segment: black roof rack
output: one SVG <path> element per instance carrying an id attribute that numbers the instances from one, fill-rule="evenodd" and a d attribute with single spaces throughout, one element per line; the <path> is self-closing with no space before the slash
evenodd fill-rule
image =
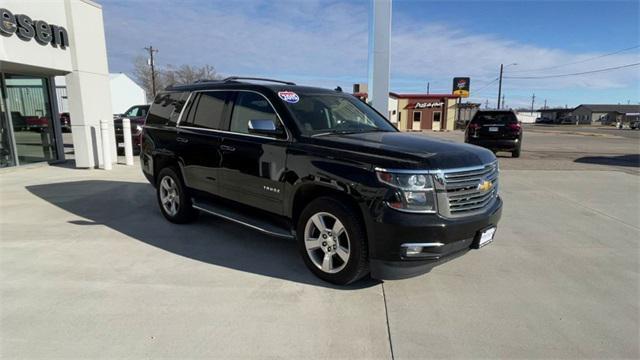
<path id="1" fill-rule="evenodd" d="M 265 78 L 249 77 L 243 77 L 231 76 L 233 77 L 228 77 L 222 80 L 224 82 L 232 82 L 240 80 L 250 80 L 261 81 L 279 83 L 289 85 L 296 85 L 295 83 L 291 82 L 272 79 Z"/>

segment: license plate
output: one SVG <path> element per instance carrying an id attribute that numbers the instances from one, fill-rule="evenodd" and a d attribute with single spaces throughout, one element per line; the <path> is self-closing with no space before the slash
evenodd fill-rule
<path id="1" fill-rule="evenodd" d="M 481 247 L 488 244 L 493 241 L 494 236 L 496 231 L 496 227 L 492 227 L 483 231 L 480 235 L 479 244 L 478 246 Z"/>
<path id="2" fill-rule="evenodd" d="M 498 127 L 489 127 L 489 131 L 492 132 L 498 132 Z"/>
<path id="3" fill-rule="evenodd" d="M 125 145 L 125 143 L 123 142 L 119 143 L 118 142 L 118 147 L 124 147 Z"/>

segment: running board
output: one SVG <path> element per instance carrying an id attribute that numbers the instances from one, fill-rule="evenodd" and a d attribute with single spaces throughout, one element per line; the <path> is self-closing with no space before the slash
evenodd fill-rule
<path id="1" fill-rule="evenodd" d="M 193 208 L 210 214 L 245 226 L 269 235 L 284 238 L 293 239 L 294 237 L 293 233 L 284 226 L 281 226 L 270 221 L 266 220 L 261 217 L 248 215 L 235 209 L 231 206 L 219 205 L 209 201 L 192 199 Z"/>

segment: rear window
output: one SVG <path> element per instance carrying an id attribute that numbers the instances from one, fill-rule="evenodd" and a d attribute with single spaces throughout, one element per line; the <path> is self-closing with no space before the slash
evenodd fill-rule
<path id="1" fill-rule="evenodd" d="M 184 92 L 172 92 L 168 93 L 162 93 L 157 95 L 151 107 L 145 123 L 151 125 L 162 125 L 175 126 L 178 117 L 187 98 L 188 94 Z"/>
<path id="2" fill-rule="evenodd" d="M 481 125 L 486 124 L 503 124 L 516 123 L 518 122 L 517 118 L 514 113 L 508 112 L 477 112 L 473 119 L 471 123 L 476 123 Z"/>

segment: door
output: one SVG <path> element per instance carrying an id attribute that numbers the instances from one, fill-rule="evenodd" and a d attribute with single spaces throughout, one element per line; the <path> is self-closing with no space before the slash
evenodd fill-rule
<path id="1" fill-rule="evenodd" d="M 441 112 L 437 111 L 434 111 L 433 114 L 432 130 L 437 131 L 441 130 Z"/>
<path id="2" fill-rule="evenodd" d="M 421 130 L 422 111 L 413 111 L 413 122 L 412 129 L 415 130 Z"/>
<path id="3" fill-rule="evenodd" d="M 261 94 L 249 91 L 237 91 L 227 133 L 223 137 L 220 149 L 222 160 L 220 171 L 220 194 L 224 197 L 277 214 L 283 214 L 284 181 L 287 141 L 281 137 L 250 134 L 248 124 L 250 120 L 272 120 L 277 127 L 282 127 L 282 123 L 268 100 Z"/>
<path id="4" fill-rule="evenodd" d="M 190 102 L 185 109 L 185 113 L 179 123 L 176 139 L 179 148 L 178 152 L 185 182 L 188 187 L 214 195 L 218 195 L 219 169 L 221 163 L 220 148 L 222 133 L 219 131 L 227 113 L 227 105 L 230 93 L 225 91 L 209 91 L 192 94 Z"/>

